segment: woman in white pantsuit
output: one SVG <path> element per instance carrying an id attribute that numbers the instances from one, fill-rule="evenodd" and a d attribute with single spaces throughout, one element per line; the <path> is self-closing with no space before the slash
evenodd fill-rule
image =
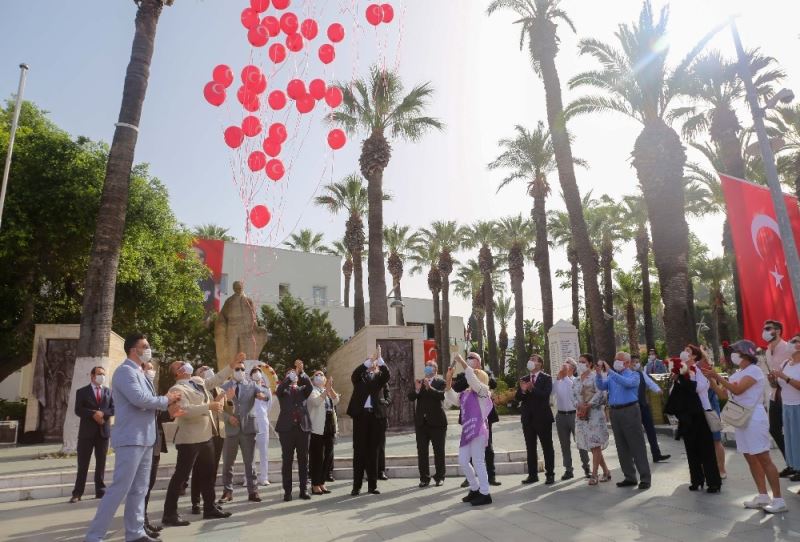
<path id="1" fill-rule="evenodd" d="M 257 481 L 258 485 L 267 486 L 270 484 L 268 477 L 269 464 L 268 461 L 268 452 L 270 432 L 269 415 L 273 402 L 271 394 L 268 400 L 256 399 L 253 408 L 257 433 L 255 442 L 259 460 L 259 464 Z M 270 380 L 257 366 L 250 372 L 250 379 L 256 382 L 263 386 L 272 388 Z M 265 370 L 274 372 L 271 367 L 266 366 Z"/>

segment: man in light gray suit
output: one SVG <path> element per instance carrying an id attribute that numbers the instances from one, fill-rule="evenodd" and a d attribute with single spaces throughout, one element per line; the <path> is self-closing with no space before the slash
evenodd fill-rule
<path id="1" fill-rule="evenodd" d="M 181 393 L 171 392 L 164 396 L 157 396 L 154 387 L 140 367 L 151 359 L 150 346 L 145 336 L 138 333 L 127 337 L 124 344 L 127 358 L 114 373 L 112 383 L 115 405 L 115 423 L 111 435 L 111 445 L 115 451 L 115 465 L 112 484 L 107 488 L 85 537 L 86 542 L 102 542 L 120 504 L 125 500 L 125 512 L 124 516 L 125 540 L 129 542 L 150 542 L 157 539 L 147 536 L 144 527 L 144 501 L 148 489 L 153 449 L 156 437 L 155 411 L 169 409 L 172 416 L 180 416 L 184 412 L 174 405 L 181 399 Z"/>
<path id="2" fill-rule="evenodd" d="M 257 490 L 253 464 L 257 429 L 253 409 L 256 398 L 267 399 L 270 395 L 270 389 L 245 378 L 246 371 L 244 362 L 240 362 L 235 366 L 232 379 L 221 386 L 227 393 L 227 405 L 223 412 L 223 417 L 225 424 L 225 440 L 223 448 L 223 481 L 224 491 L 218 503 L 229 502 L 233 500 L 233 465 L 238 454 L 238 448 L 242 450 L 245 474 L 248 491 L 248 500 L 255 502 L 262 502 Z"/>

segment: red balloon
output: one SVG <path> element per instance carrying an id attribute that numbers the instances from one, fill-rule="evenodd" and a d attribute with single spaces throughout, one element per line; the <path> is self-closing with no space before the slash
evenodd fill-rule
<path id="1" fill-rule="evenodd" d="M 244 134 L 239 126 L 231 126 L 226 129 L 224 133 L 224 138 L 227 145 L 231 148 L 237 148 L 241 145 L 244 140 Z"/>
<path id="2" fill-rule="evenodd" d="M 268 103 L 270 107 L 274 110 L 281 110 L 286 106 L 287 100 L 286 96 L 283 91 L 279 90 L 275 90 L 270 93 L 268 97 Z"/>
<path id="3" fill-rule="evenodd" d="M 271 61 L 276 64 L 280 63 L 284 61 L 286 57 L 286 51 L 284 46 L 280 43 L 276 43 L 271 45 L 269 49 L 268 55 Z"/>
<path id="4" fill-rule="evenodd" d="M 285 125 L 281 123 L 275 123 L 270 126 L 268 131 L 269 137 L 272 140 L 280 144 L 286 141 L 287 137 L 287 131 Z"/>
<path id="5" fill-rule="evenodd" d="M 296 104 L 297 109 L 301 114 L 305 114 L 311 112 L 314 108 L 316 102 L 310 94 L 306 94 L 297 99 Z"/>
<path id="6" fill-rule="evenodd" d="M 243 26 L 249 30 L 259 24 L 259 17 L 257 12 L 251 8 L 245 8 L 241 14 L 241 22 Z"/>
<path id="7" fill-rule="evenodd" d="M 222 64 L 214 68 L 212 77 L 213 81 L 221 84 L 225 88 L 229 87 L 232 83 L 234 79 L 232 71 L 230 67 L 226 65 Z"/>
<path id="8" fill-rule="evenodd" d="M 335 108 L 342 104 L 343 99 L 343 95 L 342 91 L 339 87 L 335 86 L 330 86 L 327 90 L 325 97 L 326 102 L 331 108 Z"/>
<path id="9" fill-rule="evenodd" d="M 266 165 L 267 160 L 266 156 L 263 152 L 259 151 L 254 151 L 249 155 L 248 160 L 248 166 L 251 171 L 255 172 L 264 169 Z"/>
<path id="10" fill-rule="evenodd" d="M 259 110 L 260 106 L 260 99 L 256 96 L 249 101 L 243 104 L 244 109 L 249 112 L 255 112 Z"/>
<path id="11" fill-rule="evenodd" d="M 248 65 L 241 71 L 241 78 L 245 88 L 257 94 L 260 94 L 266 90 L 267 82 L 266 78 L 260 69 L 256 66 L 252 65 Z"/>
<path id="12" fill-rule="evenodd" d="M 247 104 L 249 102 L 253 101 L 253 99 L 257 99 L 257 95 L 253 90 L 248 89 L 243 85 L 237 90 L 237 98 L 239 102 L 243 105 Z"/>
<path id="13" fill-rule="evenodd" d="M 245 117 L 242 123 L 242 130 L 244 134 L 248 137 L 253 137 L 259 134 L 262 130 L 262 125 L 259 119 L 252 115 L 248 115 L 250 116 Z"/>
<path id="14" fill-rule="evenodd" d="M 328 38 L 333 42 L 336 43 L 340 42 L 344 39 L 345 33 L 344 27 L 338 23 L 333 23 L 328 27 L 327 34 Z"/>
<path id="15" fill-rule="evenodd" d="M 287 8 L 290 4 L 290 0 L 273 0 L 273 3 L 272 1 L 274 7 L 279 10 L 283 10 Z"/>
<path id="16" fill-rule="evenodd" d="M 267 44 L 269 39 L 269 35 L 268 31 L 266 27 L 260 24 L 252 28 L 248 32 L 248 40 L 251 45 L 255 47 L 262 47 Z"/>
<path id="17" fill-rule="evenodd" d="M 265 11 L 269 8 L 269 0 L 251 0 L 251 8 L 257 12 L 261 13 Z"/>
<path id="18" fill-rule="evenodd" d="M 282 15 L 280 19 L 280 26 L 284 33 L 288 35 L 296 33 L 299 27 L 299 22 L 297 16 L 291 12 L 287 12 Z"/>
<path id="19" fill-rule="evenodd" d="M 288 82 L 287 89 L 287 93 L 289 97 L 294 100 L 298 100 L 298 99 L 306 94 L 306 90 L 305 85 L 303 81 L 299 79 L 294 79 Z"/>
<path id="20" fill-rule="evenodd" d="M 335 56 L 335 51 L 334 47 L 330 44 L 323 44 L 319 49 L 318 55 L 321 61 L 325 64 L 330 64 L 334 60 Z"/>
<path id="21" fill-rule="evenodd" d="M 280 23 L 276 17 L 272 16 L 267 16 L 261 21 L 261 25 L 267 28 L 270 37 L 276 37 L 280 32 Z"/>
<path id="22" fill-rule="evenodd" d="M 390 23 L 394 18 L 394 10 L 391 4 L 384 4 L 380 6 L 382 13 L 382 22 L 386 23 Z"/>
<path id="23" fill-rule="evenodd" d="M 283 164 L 281 160 L 273 158 L 267 162 L 266 167 L 266 172 L 268 177 L 274 181 L 278 181 L 283 177 L 285 173 L 285 169 Z"/>
<path id="24" fill-rule="evenodd" d="M 280 154 L 281 150 L 281 144 L 268 137 L 264 141 L 262 146 L 265 153 L 271 157 L 276 157 Z"/>
<path id="25" fill-rule="evenodd" d="M 309 84 L 309 92 L 312 97 L 316 100 L 320 100 L 324 99 L 327 88 L 326 83 L 321 79 L 313 79 Z"/>
<path id="26" fill-rule="evenodd" d="M 382 22 L 383 18 L 383 11 L 380 5 L 376 4 L 370 4 L 366 10 L 366 18 L 369 23 L 374 26 L 378 25 Z"/>
<path id="27" fill-rule="evenodd" d="M 249 215 L 250 221 L 256 228 L 260 229 L 264 227 L 269 223 L 271 219 L 271 215 L 269 211 L 266 206 L 262 205 L 257 205 L 251 209 Z"/>
<path id="28" fill-rule="evenodd" d="M 302 23 L 300 27 L 302 35 L 308 40 L 313 40 L 318 34 L 318 26 L 317 22 L 313 19 L 305 19 Z"/>
<path id="29" fill-rule="evenodd" d="M 337 150 L 341 148 L 345 145 L 346 141 L 346 136 L 343 130 L 337 128 L 330 131 L 327 138 L 329 146 L 333 149 Z"/>
<path id="30" fill-rule="evenodd" d="M 298 52 L 302 50 L 303 46 L 303 37 L 297 33 L 289 34 L 286 39 L 286 46 L 290 51 L 294 52 Z"/>
<path id="31" fill-rule="evenodd" d="M 223 104 L 226 98 L 226 94 L 221 83 L 210 81 L 204 88 L 204 97 L 210 104 L 217 107 Z"/>

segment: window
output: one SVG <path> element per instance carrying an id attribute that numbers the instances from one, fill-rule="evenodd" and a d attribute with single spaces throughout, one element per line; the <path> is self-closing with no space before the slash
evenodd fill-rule
<path id="1" fill-rule="evenodd" d="M 283 284 L 279 284 L 279 298 L 282 298 L 290 295 L 290 285 L 285 283 L 281 283 Z"/>
<path id="2" fill-rule="evenodd" d="M 327 305 L 327 291 L 326 287 L 322 286 L 314 286 L 312 290 L 313 302 L 314 305 L 319 305 L 323 306 Z"/>

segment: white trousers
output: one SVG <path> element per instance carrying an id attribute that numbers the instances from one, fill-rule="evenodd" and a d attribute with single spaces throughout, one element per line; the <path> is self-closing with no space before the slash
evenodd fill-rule
<path id="1" fill-rule="evenodd" d="M 270 434 L 270 429 L 267 415 L 263 416 L 257 416 L 255 420 L 257 431 L 255 443 L 259 458 L 258 481 L 259 484 L 264 484 L 268 482 L 268 471 L 269 467 L 268 458 L 268 450 Z"/>
<path id="2" fill-rule="evenodd" d="M 484 436 L 479 436 L 474 439 L 468 444 L 459 448 L 459 464 L 467 479 L 471 491 L 478 491 L 483 495 L 489 495 L 489 488 L 488 475 L 485 462 L 485 451 L 488 441 L 488 437 Z"/>

